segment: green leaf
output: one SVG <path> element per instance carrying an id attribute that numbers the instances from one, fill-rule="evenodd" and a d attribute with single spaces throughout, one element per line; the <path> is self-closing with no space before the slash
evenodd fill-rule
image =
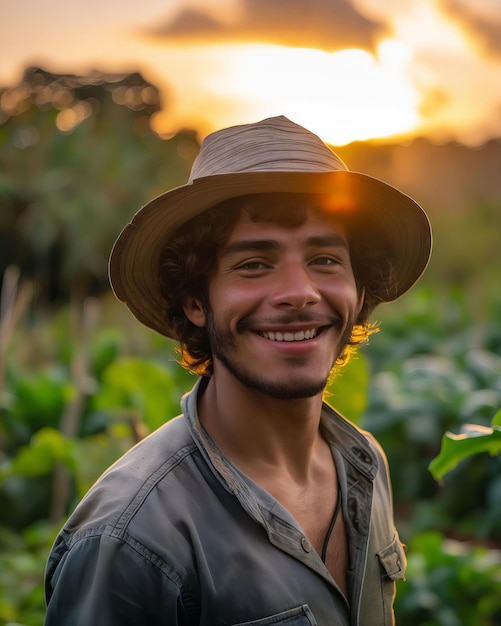
<path id="1" fill-rule="evenodd" d="M 177 386 L 171 373 L 158 364 L 137 359 L 125 359 L 113 363 L 106 369 L 103 375 L 103 386 L 100 392 L 95 396 L 95 408 L 101 410 L 106 409 L 118 412 L 131 411 L 140 415 L 150 430 L 154 430 L 179 412 L 179 397 L 176 397 Z"/>
<path id="2" fill-rule="evenodd" d="M 40 476 L 49 474 L 52 470 L 55 464 L 59 462 L 64 464 L 72 469 L 74 464 L 72 452 L 73 448 L 71 444 L 60 432 L 55 429 L 47 427 L 40 430 L 33 437 L 29 445 L 21 447 L 12 462 L 11 471 L 18 475 L 28 477 Z"/>
<path id="3" fill-rule="evenodd" d="M 499 426 L 501 427 L 501 409 L 497 411 L 492 420 L 492 427 Z"/>
<path id="4" fill-rule="evenodd" d="M 369 378 L 367 361 L 361 353 L 357 353 L 340 369 L 335 373 L 333 378 L 326 389 L 325 400 L 344 416 L 354 423 L 359 424 L 367 406 L 368 398 L 368 382 Z"/>
<path id="5" fill-rule="evenodd" d="M 440 479 L 448 472 L 455 468 L 459 462 L 476 454 L 486 452 L 493 456 L 501 454 L 501 426 L 498 426 L 501 414 L 499 410 L 493 419 L 491 428 L 473 424 L 468 424 L 463 427 L 461 434 L 455 434 L 448 432 L 443 436 L 441 450 L 438 456 L 429 464 L 429 469 L 435 479 Z"/>
<path id="6" fill-rule="evenodd" d="M 28 424 L 33 432 L 46 426 L 56 427 L 59 423 L 61 413 L 66 403 L 70 400 L 73 390 L 62 368 L 53 368 L 32 376 L 25 376 L 15 381 L 11 392 L 15 397 L 11 409 L 14 416 L 23 423 Z"/>

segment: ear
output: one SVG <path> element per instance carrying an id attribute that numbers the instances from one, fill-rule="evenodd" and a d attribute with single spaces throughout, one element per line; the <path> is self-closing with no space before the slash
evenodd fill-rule
<path id="1" fill-rule="evenodd" d="M 365 288 L 361 288 L 358 293 L 357 310 L 357 314 L 356 318 L 358 319 L 362 310 L 364 304 L 365 298 Z"/>
<path id="2" fill-rule="evenodd" d="M 205 327 L 206 323 L 206 317 L 201 301 L 196 298 L 191 298 L 186 300 L 183 306 L 183 309 L 186 316 L 195 326 L 201 327 Z"/>

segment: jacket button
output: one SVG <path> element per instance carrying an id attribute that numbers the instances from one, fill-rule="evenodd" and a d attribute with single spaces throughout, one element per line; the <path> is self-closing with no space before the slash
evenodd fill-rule
<path id="1" fill-rule="evenodd" d="M 308 553 L 311 551 L 311 545 L 309 541 L 306 537 L 303 536 L 301 540 L 301 545 L 304 551 Z"/>

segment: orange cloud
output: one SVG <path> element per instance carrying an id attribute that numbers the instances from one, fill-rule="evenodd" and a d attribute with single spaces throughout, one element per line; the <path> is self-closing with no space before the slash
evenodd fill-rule
<path id="1" fill-rule="evenodd" d="M 173 43 L 219 43 L 223 42 L 270 43 L 295 47 L 309 47 L 332 51 L 350 48 L 373 49 L 382 29 L 381 24 L 371 21 L 359 13 L 348 0 L 316 0 L 310 3 L 303 0 L 243 0 L 232 20 L 225 16 L 220 18 L 207 10 L 186 6 L 162 25 L 148 31 L 149 35 Z"/>

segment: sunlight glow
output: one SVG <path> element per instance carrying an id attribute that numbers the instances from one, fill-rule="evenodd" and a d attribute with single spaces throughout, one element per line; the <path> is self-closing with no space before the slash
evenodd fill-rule
<path id="1" fill-rule="evenodd" d="M 392 68 L 396 72 L 404 72 L 412 59 L 412 53 L 408 45 L 407 45 L 402 41 L 395 39 L 383 39 L 379 43 L 377 51 L 377 56 L 380 64 L 384 67 L 388 69 Z"/>
<path id="2" fill-rule="evenodd" d="M 210 62 L 199 69 L 200 75 L 193 77 L 192 86 L 202 90 L 204 95 L 203 106 L 200 111 L 200 97 L 195 97 L 199 110 L 186 110 L 187 97 L 183 97 L 184 113 L 199 119 L 205 115 L 216 127 L 260 119 L 269 116 L 283 114 L 313 131 L 331 144 L 340 145 L 359 140 L 403 134 L 415 128 L 418 122 L 418 95 L 405 77 L 405 66 L 410 53 L 399 42 L 388 40 L 381 42 L 377 59 L 365 51 L 354 49 L 331 53 L 310 49 L 301 49 L 267 45 L 235 45 L 222 47 L 218 50 L 226 62 L 217 64 L 217 72 Z M 168 117 L 161 114 L 154 124 L 161 129 L 163 122 L 177 123 L 176 111 L 171 108 Z M 229 120 L 230 108 L 232 117 L 239 120 Z"/>
<path id="3" fill-rule="evenodd" d="M 258 26 L 272 14 L 272 3 L 237 0 L 148 0 L 144 3 L 90 0 L 76 3 L 53 0 L 49 3 L 21 0 L 25 10 L 19 10 L 19 3 L 0 2 L 0 13 L 9 26 L 2 31 L 0 78 L 3 85 L 16 85 L 27 66 L 38 66 L 51 72 L 87 75 L 96 69 L 107 73 L 139 72 L 161 92 L 162 111 L 156 114 L 151 126 L 162 135 L 169 136 L 184 128 L 195 129 L 201 137 L 217 128 L 256 120 L 266 115 L 284 114 L 314 130 L 328 142 L 341 144 L 358 139 L 373 138 L 409 141 L 420 136 L 443 142 L 452 140 L 476 145 L 501 136 L 499 105 L 501 98 L 499 39 L 496 35 L 501 0 L 408 0 L 350 0 L 359 15 L 379 25 L 386 36 L 372 53 L 355 49 L 334 53 L 321 50 L 326 41 L 320 36 L 316 47 L 312 33 L 309 49 L 286 48 L 287 33 L 280 28 L 274 37 L 272 24 L 267 24 L 262 38 Z M 60 127 L 71 129 L 82 120 L 82 111 L 70 110 L 59 117 Z M 5 97 L 6 108 L 20 110 L 23 102 L 10 103 Z M 319 9 L 330 15 L 329 2 L 319 3 Z M 70 108 L 62 98 L 60 111 Z M 294 22 L 291 15 L 290 28 L 303 26 Z"/>

